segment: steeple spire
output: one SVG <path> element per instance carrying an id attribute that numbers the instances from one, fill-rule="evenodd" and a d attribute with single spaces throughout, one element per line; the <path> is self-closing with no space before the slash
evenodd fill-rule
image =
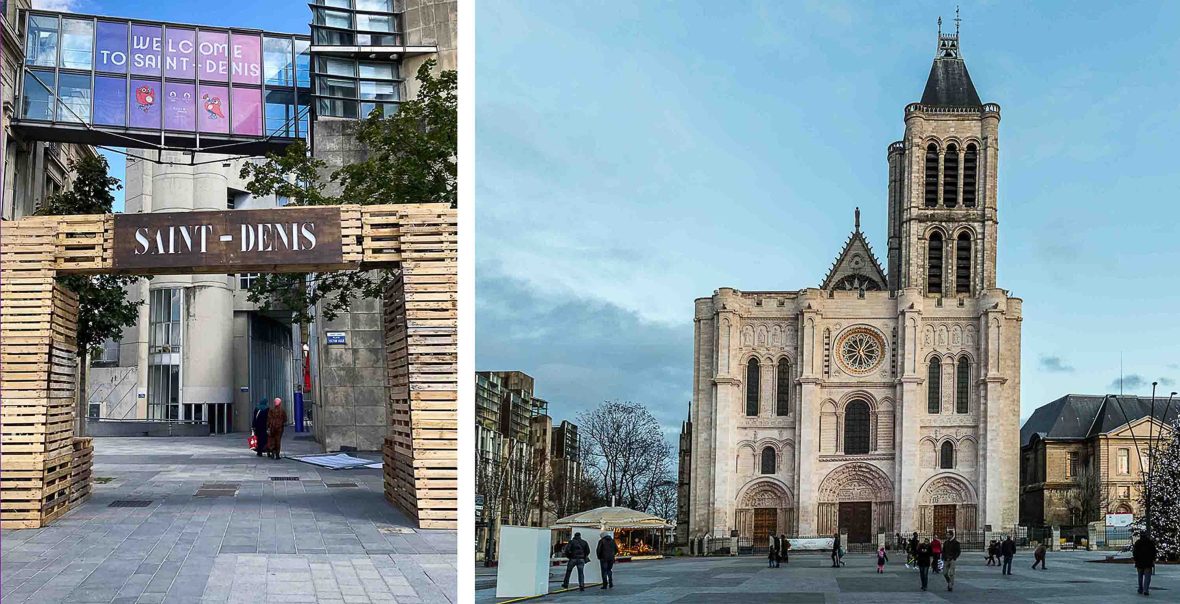
<path id="1" fill-rule="evenodd" d="M 954 33 L 943 33 L 942 28 L 942 18 L 938 17 L 938 41 L 936 54 L 920 104 L 931 106 L 976 107 L 983 105 L 972 83 L 960 51 L 960 11 L 956 7 L 955 28 Z"/>
<path id="2" fill-rule="evenodd" d="M 855 228 L 855 232 L 860 233 L 860 212 L 859 207 L 856 207 L 854 212 Z"/>

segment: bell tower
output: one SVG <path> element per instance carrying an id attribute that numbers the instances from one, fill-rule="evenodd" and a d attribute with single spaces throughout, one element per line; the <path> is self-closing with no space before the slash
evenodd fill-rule
<path id="1" fill-rule="evenodd" d="M 1000 108 L 996 103 L 982 103 L 967 70 L 959 45 L 959 20 L 956 15 L 955 34 L 943 33 L 939 19 L 937 51 L 920 101 L 905 106 L 905 139 L 891 144 L 888 150 L 888 285 L 891 290 L 914 288 L 931 297 L 975 297 L 995 287 L 997 224 L 996 186 Z"/>

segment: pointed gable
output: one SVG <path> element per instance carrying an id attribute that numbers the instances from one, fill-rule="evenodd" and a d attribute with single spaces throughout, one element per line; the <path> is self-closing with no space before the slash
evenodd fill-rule
<path id="1" fill-rule="evenodd" d="M 860 231 L 858 219 L 857 229 L 849 236 L 842 251 L 829 271 L 820 287 L 826 290 L 885 290 L 887 281 L 885 275 L 867 240 Z"/>

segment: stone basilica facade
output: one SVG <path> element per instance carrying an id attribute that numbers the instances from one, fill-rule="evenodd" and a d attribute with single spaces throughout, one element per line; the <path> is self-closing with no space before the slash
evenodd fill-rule
<path id="1" fill-rule="evenodd" d="M 921 101 L 904 107 L 905 138 L 888 146 L 888 271 L 883 271 L 858 223 L 820 287 L 791 291 L 741 291 L 725 287 L 695 302 L 693 402 L 682 445 L 680 538 L 709 536 L 824 535 L 847 530 L 851 542 L 868 542 L 879 533 L 998 529 L 1015 526 L 1018 513 L 1021 301 L 996 286 L 998 132 L 1001 107 L 980 101 L 959 51 L 958 36 L 940 33 L 937 53 Z"/>

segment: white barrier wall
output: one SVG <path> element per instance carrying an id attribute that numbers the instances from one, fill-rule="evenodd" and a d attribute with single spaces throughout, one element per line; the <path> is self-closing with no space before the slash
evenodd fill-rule
<path id="1" fill-rule="evenodd" d="M 496 598 L 530 597 L 548 594 L 550 560 L 549 556 L 551 532 L 549 528 L 540 528 L 503 525 L 501 528 L 498 558 Z"/>

